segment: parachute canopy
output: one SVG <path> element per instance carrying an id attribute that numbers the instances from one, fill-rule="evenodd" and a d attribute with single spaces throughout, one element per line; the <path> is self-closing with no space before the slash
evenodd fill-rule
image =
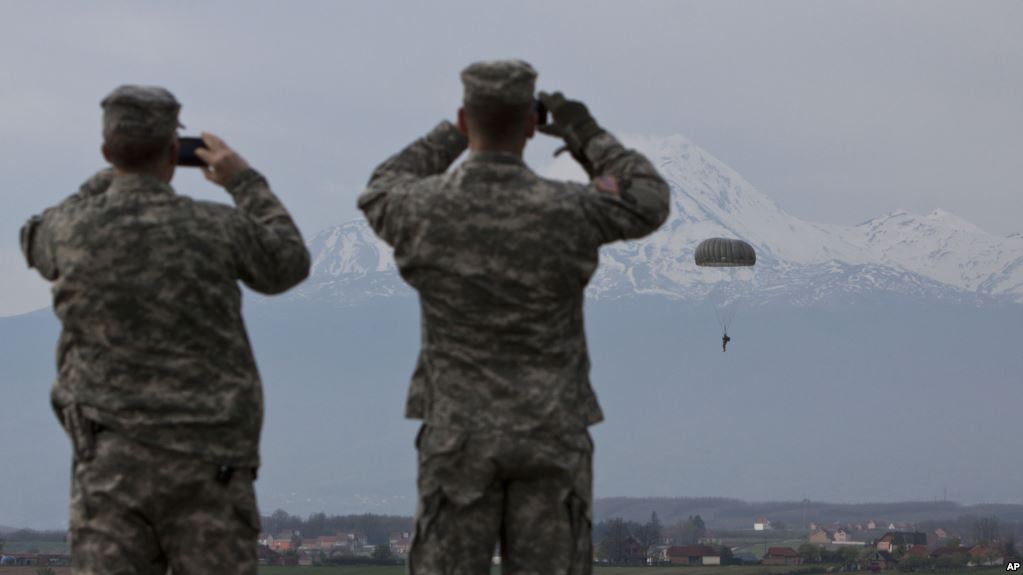
<path id="1" fill-rule="evenodd" d="M 697 247 L 695 253 L 695 262 L 698 266 L 711 267 L 731 267 L 754 266 L 756 261 L 755 251 L 750 244 L 742 240 L 722 238 L 712 238 L 703 241 Z"/>

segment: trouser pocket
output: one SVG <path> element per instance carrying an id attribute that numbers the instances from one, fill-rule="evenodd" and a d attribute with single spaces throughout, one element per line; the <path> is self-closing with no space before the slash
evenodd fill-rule
<path id="1" fill-rule="evenodd" d="M 592 521 L 588 501 L 573 491 L 569 495 L 566 502 L 571 529 L 572 546 L 571 561 L 568 571 L 569 575 L 589 575 L 592 571 L 593 552 L 592 547 Z"/>
<path id="2" fill-rule="evenodd" d="M 98 430 L 98 425 L 84 417 L 78 404 L 72 404 L 62 409 L 62 415 L 65 428 L 71 439 L 75 461 L 90 462 L 95 456 L 96 444 L 96 434 Z"/>
<path id="3" fill-rule="evenodd" d="M 417 572 L 431 573 L 437 570 L 443 570 L 444 554 L 442 549 L 436 549 L 437 537 L 430 537 L 431 529 L 435 527 L 442 508 L 444 504 L 444 495 L 442 490 L 438 489 L 427 495 L 421 496 L 418 506 L 415 525 L 409 549 L 407 566 L 408 573 L 411 575 Z"/>

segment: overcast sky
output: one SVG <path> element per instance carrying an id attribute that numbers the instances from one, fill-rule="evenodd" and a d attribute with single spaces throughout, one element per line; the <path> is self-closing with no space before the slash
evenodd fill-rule
<path id="1" fill-rule="evenodd" d="M 356 217 L 354 200 L 375 165 L 443 118 L 452 118 L 462 95 L 457 72 L 474 59 L 517 57 L 529 60 L 540 72 L 539 87 L 584 99 L 601 123 L 613 131 L 656 135 L 680 133 L 724 161 L 798 217 L 813 221 L 852 224 L 900 208 L 923 213 L 940 206 L 999 236 L 1022 231 L 1023 101 L 1023 2 L 664 2 L 374 2 L 289 2 L 61 3 L 10 1 L 0 3 L 0 191 L 0 316 L 47 304 L 46 286 L 23 271 L 16 250 L 18 228 L 28 216 L 63 198 L 102 163 L 99 153 L 100 99 L 121 83 L 159 84 L 172 90 L 182 103 L 186 132 L 216 131 L 267 175 L 309 238 L 326 226 Z M 177 191 L 206 198 L 227 199 L 192 172 L 175 178 Z M 526 158 L 540 168 L 555 146 L 538 140 Z"/>

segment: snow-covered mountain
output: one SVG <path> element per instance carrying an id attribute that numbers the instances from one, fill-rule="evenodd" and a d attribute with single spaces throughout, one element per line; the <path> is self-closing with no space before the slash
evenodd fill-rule
<path id="1" fill-rule="evenodd" d="M 996 237 L 941 209 L 922 217 L 899 210 L 854 226 L 816 224 L 794 217 L 722 162 L 679 135 L 666 137 L 626 137 L 624 142 L 646 154 L 672 186 L 672 215 L 660 231 L 642 240 L 609 245 L 602 250 L 601 265 L 589 288 L 590 297 L 601 299 L 642 294 L 696 300 L 729 293 L 750 294 L 757 301 L 785 301 L 802 305 L 881 292 L 944 300 L 1001 299 L 1023 304 L 1023 236 Z M 316 236 L 310 246 L 315 259 L 312 277 L 294 297 L 314 299 L 326 298 L 342 304 L 356 304 L 370 298 L 411 293 L 396 274 L 388 246 L 375 237 L 364 221 L 358 220 L 330 228 Z M 698 268 L 693 262 L 693 252 L 698 242 L 710 237 L 741 238 L 754 245 L 759 257 L 755 270 L 724 271 L 716 268 Z M 584 174 L 566 154 L 541 170 L 545 176 L 581 180 Z"/>
<path id="2" fill-rule="evenodd" d="M 396 270 L 391 248 L 374 234 L 365 220 L 357 220 L 331 227 L 317 234 L 309 244 L 309 249 L 312 256 L 312 271 L 309 279 L 291 293 L 293 298 L 335 301 L 343 305 L 351 305 L 361 303 L 371 298 L 411 294 L 411 290 L 403 283 Z"/>

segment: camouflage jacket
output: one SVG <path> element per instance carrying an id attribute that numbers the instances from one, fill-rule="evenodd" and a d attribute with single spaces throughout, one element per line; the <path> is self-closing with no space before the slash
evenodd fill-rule
<path id="1" fill-rule="evenodd" d="M 216 462 L 240 466 L 257 466 L 263 407 L 261 384 L 241 314 L 239 279 L 256 291 L 270 294 L 283 292 L 307 277 L 310 258 L 297 227 L 264 178 L 253 169 L 238 175 L 227 188 L 238 207 L 190 199 L 175 193 L 171 186 L 153 177 L 141 175 L 114 176 L 108 171 L 100 172 L 64 202 L 31 219 L 21 230 L 21 245 L 28 264 L 53 283 L 54 311 L 63 324 L 57 352 L 58 376 L 50 396 L 59 418 L 66 406 L 77 405 L 85 417 L 135 439 Z"/>
<path id="2" fill-rule="evenodd" d="M 529 169 L 517 155 L 497 152 L 475 152 L 452 172 L 444 173 L 466 147 L 466 140 L 450 122 L 444 122 L 377 168 L 358 203 L 376 233 L 391 246 L 402 277 L 418 291 L 421 308 L 421 350 L 408 395 L 406 415 L 436 426 L 467 430 L 492 430 L 515 433 L 558 432 L 582 429 L 603 419 L 602 413 L 589 381 L 589 365 L 583 320 L 584 289 L 598 265 L 598 248 L 605 243 L 648 235 L 662 224 L 669 214 L 669 187 L 645 157 L 624 147 L 607 132 L 593 138 L 584 151 L 597 176 L 591 184 L 546 180 Z"/>

